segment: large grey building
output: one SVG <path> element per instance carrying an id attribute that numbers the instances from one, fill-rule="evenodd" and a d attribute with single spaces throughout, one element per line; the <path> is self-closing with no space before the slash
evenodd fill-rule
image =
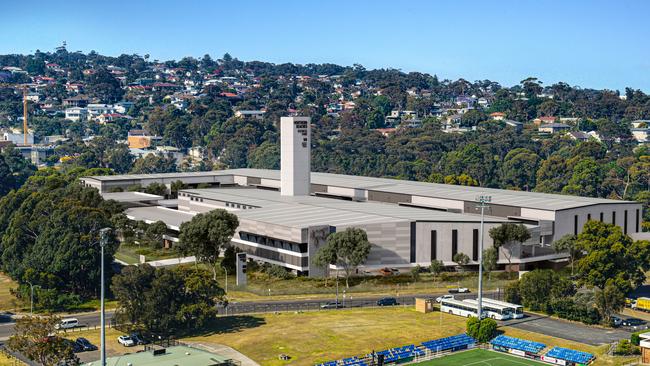
<path id="1" fill-rule="evenodd" d="M 170 230 L 169 240 L 173 242 L 181 224 L 197 214 L 219 208 L 237 214 L 240 224 L 231 242 L 254 259 L 283 266 L 304 274 L 321 275 L 324 270 L 312 264 L 313 255 L 325 241 L 328 234 L 350 227 L 365 229 L 372 247 L 369 257 L 362 269 L 370 271 L 388 266 L 405 268 L 417 265 L 429 265 L 432 260 L 441 260 L 447 265 L 455 265 L 452 259 L 456 253 L 467 253 L 471 264 L 478 264 L 480 217 L 475 199 L 479 195 L 490 195 L 491 200 L 485 219 L 485 248 L 493 244 L 487 230 L 507 222 L 523 223 L 528 229 L 532 238 L 521 245 L 510 245 L 499 252 L 499 264 L 512 266 L 514 270 L 554 265 L 565 260 L 567 255 L 551 250 L 552 242 L 567 234 L 579 234 L 587 220 L 598 220 L 618 225 L 627 235 L 640 232 L 642 208 L 638 202 L 471 187 L 323 173 L 304 174 L 309 165 L 302 154 L 310 155 L 302 143 L 305 135 L 300 131 L 282 137 L 301 141 L 284 141 L 300 148 L 293 153 L 294 164 L 282 164 L 283 171 L 252 169 L 237 169 L 206 172 L 81 177 L 82 184 L 96 188 L 108 198 L 116 198 L 130 204 L 126 212 L 131 219 L 152 222 L 163 220 Z M 109 194 L 134 185 L 164 184 L 169 187 L 177 180 L 192 188 L 180 190 L 177 201 L 161 200 L 152 205 L 152 198 L 130 194 L 114 195 Z M 291 121 L 283 121 L 289 129 Z M 295 128 L 305 128 L 303 122 Z M 305 120 L 296 118 L 297 123 Z"/>

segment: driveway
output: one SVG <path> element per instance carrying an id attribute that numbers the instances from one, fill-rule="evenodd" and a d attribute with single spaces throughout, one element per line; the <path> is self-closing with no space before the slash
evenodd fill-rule
<path id="1" fill-rule="evenodd" d="M 615 342 L 621 339 L 629 339 L 631 333 L 622 329 L 618 329 L 604 328 L 589 326 L 574 322 L 570 322 L 558 319 L 532 314 L 526 314 L 527 316 L 522 319 L 516 319 L 499 322 L 503 326 L 508 326 L 519 329 L 565 339 L 577 342 L 596 346 Z"/>

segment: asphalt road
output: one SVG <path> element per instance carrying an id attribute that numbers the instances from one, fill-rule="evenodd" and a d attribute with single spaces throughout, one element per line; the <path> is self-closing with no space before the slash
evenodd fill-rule
<path id="1" fill-rule="evenodd" d="M 92 313 L 83 313 L 70 315 L 67 317 L 73 317 L 79 320 L 80 325 L 85 326 L 100 326 L 100 316 L 99 312 L 94 312 Z M 0 323 L 0 341 L 5 340 L 13 334 L 14 328 L 14 323 Z M 115 311 L 106 311 L 106 318 L 108 322 L 112 317 Z"/>
<path id="2" fill-rule="evenodd" d="M 502 325 L 510 326 L 519 329 L 587 344 L 596 346 L 615 342 L 621 339 L 629 339 L 630 335 L 630 331 L 623 328 L 604 328 L 588 326 L 583 324 L 556 319 L 545 316 L 527 314 L 524 318 L 498 322 Z"/>

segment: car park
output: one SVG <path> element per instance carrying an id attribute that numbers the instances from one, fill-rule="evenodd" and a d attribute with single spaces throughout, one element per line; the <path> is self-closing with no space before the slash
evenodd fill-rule
<path id="1" fill-rule="evenodd" d="M 93 345 L 88 339 L 81 337 L 76 339 L 75 343 L 79 346 L 81 351 L 93 351 L 98 349 L 97 346 Z"/>
<path id="2" fill-rule="evenodd" d="M 118 343 L 126 347 L 136 346 L 134 341 L 131 337 L 126 335 L 123 335 L 118 337 Z"/>
<path id="3" fill-rule="evenodd" d="M 387 298 L 383 298 L 377 301 L 377 306 L 393 306 L 398 305 L 397 299 L 396 299 L 392 297 L 385 297 Z"/>

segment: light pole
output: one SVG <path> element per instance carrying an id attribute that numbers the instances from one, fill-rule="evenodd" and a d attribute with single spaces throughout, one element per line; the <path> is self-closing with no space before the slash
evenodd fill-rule
<path id="1" fill-rule="evenodd" d="M 27 282 L 30 286 L 30 316 L 33 316 L 33 312 L 34 294 L 34 287 L 41 287 L 38 285 L 34 285 L 30 282 L 29 281 Z"/>
<path id="2" fill-rule="evenodd" d="M 105 333 L 105 283 L 104 283 L 105 273 L 104 266 L 105 268 L 104 259 L 105 246 L 108 244 L 109 234 L 111 230 L 110 228 L 104 228 L 100 230 L 101 264 L 101 276 L 100 309 L 101 324 L 100 343 L 100 366 L 106 366 Z"/>
<path id="3" fill-rule="evenodd" d="M 479 249 L 478 254 L 479 268 L 478 291 L 478 316 L 479 320 L 482 319 L 482 279 L 483 265 L 482 261 L 483 257 L 483 245 L 484 217 L 484 211 L 490 201 L 491 203 L 491 196 L 485 195 L 480 195 L 476 197 L 476 201 L 479 203 L 479 207 L 481 210 L 481 217 L 479 235 Z"/>
<path id="4" fill-rule="evenodd" d="M 227 294 L 228 290 L 228 272 L 226 267 L 221 267 L 224 269 L 225 275 L 225 292 L 223 293 Z"/>

